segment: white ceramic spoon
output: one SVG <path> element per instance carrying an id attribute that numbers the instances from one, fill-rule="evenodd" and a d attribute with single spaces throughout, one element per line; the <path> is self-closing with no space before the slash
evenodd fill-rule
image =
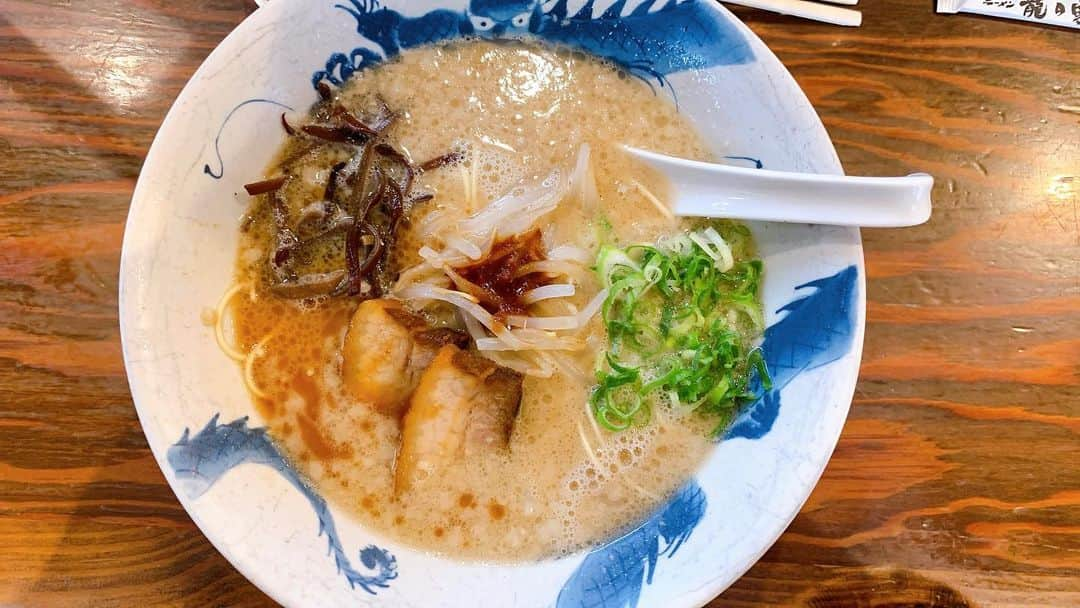
<path id="1" fill-rule="evenodd" d="M 788 172 L 746 168 L 682 159 L 624 145 L 628 153 L 665 175 L 671 182 L 674 198 L 673 211 L 676 216 L 688 216 L 872 227 L 897 227 L 918 225 L 927 221 L 931 213 L 930 193 L 933 183 L 933 177 L 922 172 L 901 177 L 858 177 Z"/>

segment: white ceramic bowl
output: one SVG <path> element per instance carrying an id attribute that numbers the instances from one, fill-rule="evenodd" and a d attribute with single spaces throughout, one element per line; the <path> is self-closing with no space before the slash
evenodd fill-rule
<path id="1" fill-rule="evenodd" d="M 560 559 L 510 565 L 464 563 L 425 554 L 392 542 L 337 511 L 295 475 L 262 430 L 236 366 L 218 350 L 211 329 L 200 323 L 200 311 L 216 302 L 231 281 L 240 214 L 247 202 L 240 185 L 260 174 L 285 136 L 275 124 L 282 107 L 304 109 L 315 100 L 312 73 L 337 79 L 428 38 L 472 32 L 479 36 L 534 36 L 585 50 L 628 66 L 667 95 L 674 91 L 684 112 L 722 155 L 774 169 L 841 173 L 837 156 L 816 114 L 787 71 L 747 28 L 712 0 L 599 1 L 581 13 L 585 1 L 483 0 L 386 1 L 386 11 L 370 0 L 274 0 L 242 23 L 206 60 L 172 107 L 147 158 L 131 207 L 123 246 L 120 304 L 125 361 L 138 413 L 153 452 L 185 508 L 218 550 L 259 587 L 287 606 L 697 606 L 719 594 L 758 559 L 794 517 L 820 476 L 843 426 L 855 385 L 862 344 L 865 306 L 861 243 L 856 229 L 786 224 L 752 224 L 766 267 L 763 295 L 767 315 L 766 354 L 778 383 L 766 397 L 747 411 L 687 486 L 633 532 L 590 551 Z"/>

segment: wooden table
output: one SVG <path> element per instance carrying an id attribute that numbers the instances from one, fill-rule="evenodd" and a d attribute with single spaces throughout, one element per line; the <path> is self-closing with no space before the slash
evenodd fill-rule
<path id="1" fill-rule="evenodd" d="M 712 606 L 1080 606 L 1080 138 L 1080 79 L 1080 33 L 975 17 L 935 15 L 929 0 L 863 0 L 865 26 L 848 30 L 747 10 L 738 12 L 790 68 L 823 118 L 849 173 L 890 175 L 925 170 L 937 176 L 935 216 L 915 230 L 864 230 L 870 301 L 862 373 L 849 421 L 823 479 L 790 529 L 756 565 Z M 163 480 L 137 422 L 124 374 L 116 319 L 117 272 L 125 212 L 145 153 L 173 98 L 204 57 L 246 14 L 243 0 L 0 0 L 0 606 L 265 606 L 273 603 L 235 571 L 198 532 Z"/>

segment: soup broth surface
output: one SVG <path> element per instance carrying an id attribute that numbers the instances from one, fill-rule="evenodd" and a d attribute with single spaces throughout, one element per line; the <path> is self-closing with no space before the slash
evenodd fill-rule
<path id="1" fill-rule="evenodd" d="M 341 348 L 355 299 L 282 300 L 265 288 L 265 254 L 273 244 L 265 202 L 259 197 L 253 201 L 239 247 L 236 292 L 229 311 L 237 349 L 253 353 L 246 370 L 254 399 L 271 432 L 296 467 L 332 502 L 378 533 L 408 545 L 452 556 L 498 561 L 527 559 L 564 554 L 616 534 L 654 509 L 687 479 L 710 451 L 709 425 L 692 416 L 677 416 L 657 407 L 649 423 L 617 434 L 598 428 L 587 406 L 595 364 L 605 348 L 605 329 L 596 318 L 587 329 L 589 349 L 568 356 L 572 367 L 549 378 L 525 377 L 521 407 L 505 455 L 462 460 L 415 491 L 395 496 L 393 471 L 399 438 L 399 422 L 354 399 L 343 386 Z M 415 209 L 394 250 L 395 266 L 403 269 L 419 261 L 417 229 L 432 212 L 452 219 L 466 216 L 525 180 L 541 178 L 554 168 L 571 169 L 581 146 L 588 143 L 601 205 L 594 212 L 568 202 L 540 221 L 546 241 L 577 244 L 594 256 L 600 242 L 623 244 L 656 239 L 686 227 L 660 212 L 642 190 L 664 199 L 665 184 L 622 155 L 617 146 L 627 144 L 706 161 L 711 156 L 691 125 L 662 94 L 658 97 L 646 84 L 606 64 L 564 51 L 532 46 L 472 41 L 404 51 L 397 59 L 354 76 L 341 92 L 341 102 L 350 109 L 366 107 L 376 95 L 400 115 L 390 135 L 417 162 L 461 149 L 468 160 L 421 175 L 416 189 L 436 195 Z M 294 201 L 318 199 L 339 152 L 330 149 L 300 161 L 304 178 L 289 185 L 285 197 Z M 599 289 L 585 264 L 575 302 L 582 307 Z M 299 142 L 286 145 L 269 174 L 298 153 Z"/>

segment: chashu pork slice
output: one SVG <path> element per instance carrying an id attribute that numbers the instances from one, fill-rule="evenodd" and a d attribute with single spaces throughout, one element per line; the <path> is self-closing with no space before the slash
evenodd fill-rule
<path id="1" fill-rule="evenodd" d="M 481 356 L 447 345 L 442 347 L 422 376 L 410 400 L 409 408 L 404 418 L 395 474 L 396 489 L 399 493 L 408 491 L 422 481 L 435 475 L 458 459 L 507 448 L 510 434 L 520 405 L 522 390 L 522 376 Z"/>
<path id="2" fill-rule="evenodd" d="M 464 344 L 468 337 L 461 332 L 444 328 L 431 328 L 423 318 L 407 310 L 398 301 L 386 299 L 371 299 L 361 303 L 352 317 L 343 344 L 343 376 L 346 387 L 358 399 L 370 403 L 382 413 L 399 416 L 408 404 L 409 396 L 419 381 L 420 375 L 434 358 L 440 347 L 447 344 Z"/>

